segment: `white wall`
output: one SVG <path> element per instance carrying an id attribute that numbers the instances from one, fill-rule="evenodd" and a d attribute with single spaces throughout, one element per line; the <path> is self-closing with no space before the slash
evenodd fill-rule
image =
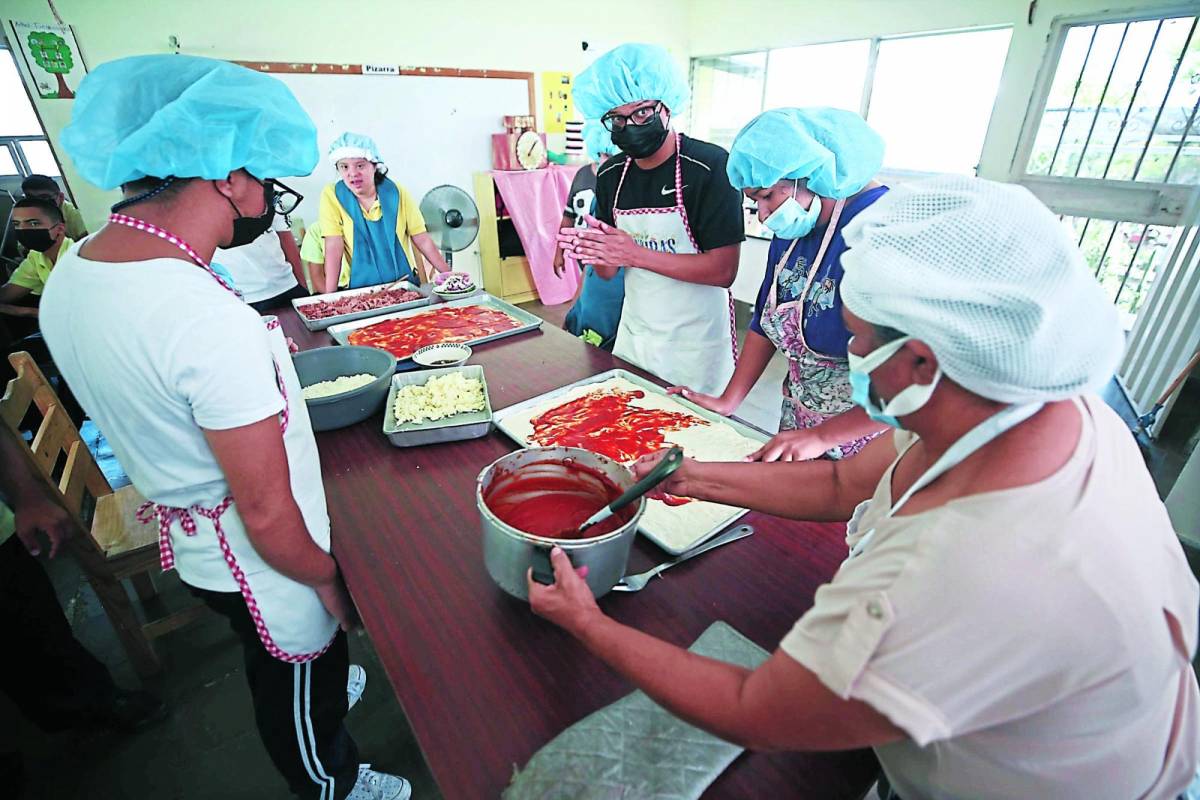
<path id="1" fill-rule="evenodd" d="M 361 0 L 355 3 L 305 2 L 298 0 L 58 0 L 54 4 L 65 23 L 73 26 L 87 65 L 92 66 L 127 55 L 170 52 L 168 37 L 178 36 L 182 53 L 219 58 L 247 60 L 385 64 L 534 71 L 581 71 L 597 54 L 634 36 L 666 46 L 686 62 L 686 0 L 607 0 L 602 7 L 569 15 L 563 11 L 574 6 L 522 1 L 464 0 L 449 4 L 435 0 Z M 117 193 L 100 191 L 80 180 L 69 163 L 63 163 L 64 172 L 91 230 L 97 228 Z M 71 100 L 36 100 L 36 105 L 61 162 L 67 162 L 57 145 L 59 133 L 69 121 Z M 3 0 L 3 17 L 30 22 L 55 22 L 46 0 Z M 627 21 L 635 16 L 640 21 L 635 29 Z M 580 47 L 584 39 L 591 45 L 585 54 Z"/>

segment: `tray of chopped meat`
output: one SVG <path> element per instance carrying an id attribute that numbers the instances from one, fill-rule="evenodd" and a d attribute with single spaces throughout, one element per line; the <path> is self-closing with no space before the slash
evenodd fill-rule
<path id="1" fill-rule="evenodd" d="M 431 292 L 432 285 L 418 287 L 406 281 L 393 284 L 347 290 L 292 300 L 292 304 L 307 329 L 311 331 L 324 330 L 332 325 L 427 305 L 434 301 Z"/>

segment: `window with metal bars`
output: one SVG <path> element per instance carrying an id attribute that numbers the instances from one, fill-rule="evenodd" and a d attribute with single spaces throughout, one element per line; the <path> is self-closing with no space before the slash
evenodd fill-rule
<path id="1" fill-rule="evenodd" d="M 1024 184 L 1064 218 L 1092 270 L 1120 310 L 1126 329 L 1131 329 L 1167 263 L 1183 227 L 1193 223 L 1200 181 L 1200 27 L 1196 14 L 1163 14 L 1132 17 L 1059 21 L 1053 28 L 1051 46 L 1014 161 L 1014 180 Z"/>

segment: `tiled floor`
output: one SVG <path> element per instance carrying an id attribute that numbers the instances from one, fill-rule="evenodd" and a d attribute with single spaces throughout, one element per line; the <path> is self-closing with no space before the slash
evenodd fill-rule
<path id="1" fill-rule="evenodd" d="M 0 746 L 10 746 L 9 734 L 24 755 L 29 780 L 24 798 L 72 798 L 186 800 L 205 798 L 271 800 L 290 796 L 267 760 L 254 727 L 237 643 L 220 619 L 210 617 L 158 640 L 167 676 L 149 685 L 166 699 L 172 714 L 166 721 L 140 735 L 66 734 L 48 736 L 19 717 L 7 699 L 0 694 Z M 367 636 L 359 632 L 351 638 L 351 657 L 367 667 L 369 678 L 365 696 L 347 720 L 365 759 L 380 769 L 407 776 L 414 784 L 414 799 L 429 800 L 440 797 Z M 69 557 L 46 564 L 80 639 L 110 667 L 119 682 L 134 687 L 136 680 L 95 597 Z M 777 429 L 781 384 L 787 363 L 777 355 L 737 414 L 769 432 Z M 172 576 L 162 579 L 164 601 L 169 608 L 191 600 Z M 533 304 L 531 310 L 560 325 L 566 306 L 547 308 Z M 1159 477 L 1173 456 L 1158 453 Z M 1123 400 L 1112 386 L 1108 400 L 1119 408 Z M 36 691 L 38 675 L 29 676 L 29 690 Z M 1126 404 L 1124 416 L 1133 417 Z"/>

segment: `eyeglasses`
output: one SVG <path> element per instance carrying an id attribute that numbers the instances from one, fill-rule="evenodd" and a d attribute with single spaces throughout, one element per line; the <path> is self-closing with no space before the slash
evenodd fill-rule
<path id="1" fill-rule="evenodd" d="M 273 203 L 276 213 L 286 216 L 296 209 L 303 199 L 302 195 L 276 180 L 270 180 L 271 188 L 273 192 Z"/>
<path id="2" fill-rule="evenodd" d="M 664 106 L 660 101 L 652 105 L 641 107 L 628 114 L 609 113 L 602 117 L 601 121 L 605 128 L 611 132 L 622 129 L 629 124 L 638 126 L 647 124 L 657 115 Z"/>

